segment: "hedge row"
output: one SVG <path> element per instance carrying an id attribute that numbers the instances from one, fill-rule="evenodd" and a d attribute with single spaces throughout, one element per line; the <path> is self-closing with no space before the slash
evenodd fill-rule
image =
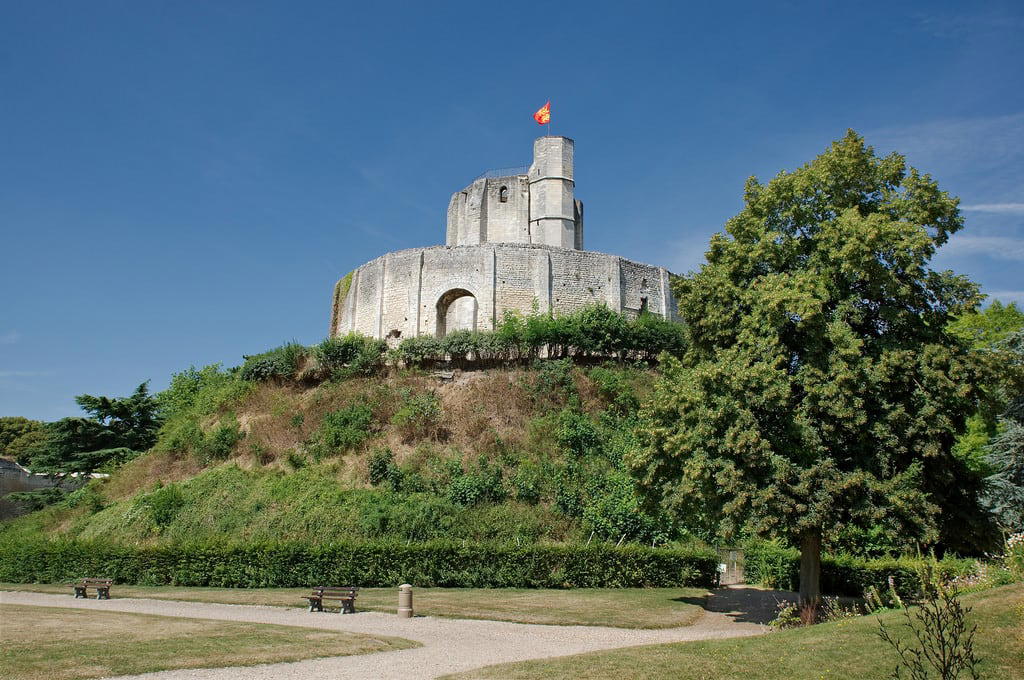
<path id="1" fill-rule="evenodd" d="M 357 584 L 365 587 L 394 586 L 404 582 L 426 587 L 507 587 L 542 588 L 712 586 L 716 578 L 717 557 L 713 551 L 601 546 L 537 546 L 515 547 L 444 542 L 409 543 L 340 543 L 316 546 L 292 543 L 264 545 L 169 545 L 150 547 L 118 546 L 103 542 L 61 540 L 0 544 L 0 582 L 49 583 L 84 577 L 106 577 L 122 584 L 233 587 L 303 587 L 319 584 Z"/>
<path id="2" fill-rule="evenodd" d="M 903 597 L 916 595 L 920 589 L 919 573 L 924 565 L 924 560 L 910 557 L 868 559 L 847 555 L 823 555 L 822 560 L 821 589 L 824 594 L 861 597 L 869 586 L 874 586 L 884 591 L 888 588 L 890 576 L 898 593 Z M 797 590 L 799 585 L 799 551 L 772 543 L 759 543 L 744 546 L 745 577 L 748 582 L 785 590 Z M 947 578 L 974 573 L 975 560 L 946 558 L 939 562 L 940 573 Z"/>
<path id="3" fill-rule="evenodd" d="M 582 361 L 614 360 L 655 362 L 662 352 L 679 355 L 687 348 L 684 326 L 651 313 L 644 313 L 634 317 L 614 311 L 602 304 L 588 306 L 566 315 L 506 313 L 492 331 L 454 330 L 439 338 L 427 335 L 406 338 L 391 350 L 387 343 L 354 333 L 328 339 L 311 348 L 292 342 L 259 354 L 247 356 L 238 376 L 247 381 L 297 381 L 314 383 L 333 378 L 377 374 L 387 366 L 431 368 L 439 366 L 476 367 L 523 365 L 539 358 L 572 358 Z"/>
<path id="4" fill-rule="evenodd" d="M 685 350 L 686 343 L 683 325 L 646 313 L 632 318 L 601 305 L 591 305 L 565 315 L 533 314 L 525 316 L 507 312 L 492 331 L 459 330 L 448 333 L 445 337 L 421 336 L 404 339 L 393 352 L 393 357 L 407 366 L 446 362 L 458 365 L 469 364 L 497 365 L 529 361 L 542 356 L 549 358 L 597 358 L 653 362 L 663 352 L 679 355 Z"/>

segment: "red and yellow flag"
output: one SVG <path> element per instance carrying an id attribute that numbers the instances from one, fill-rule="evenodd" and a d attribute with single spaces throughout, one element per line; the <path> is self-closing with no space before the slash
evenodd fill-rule
<path id="1" fill-rule="evenodd" d="M 537 123 L 541 125 L 549 124 L 550 120 L 550 99 L 545 105 L 535 112 L 533 116 Z"/>

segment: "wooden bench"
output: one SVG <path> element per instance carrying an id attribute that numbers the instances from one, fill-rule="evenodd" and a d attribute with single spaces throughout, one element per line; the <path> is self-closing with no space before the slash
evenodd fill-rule
<path id="1" fill-rule="evenodd" d="M 321 611 L 325 611 L 324 606 L 325 601 L 339 601 L 339 612 L 343 614 L 350 613 L 355 613 L 354 602 L 357 596 L 358 588 L 350 586 L 338 587 L 326 587 L 321 586 L 313 588 L 311 595 L 305 597 L 309 602 L 309 612 Z"/>
<path id="2" fill-rule="evenodd" d="M 70 587 L 74 588 L 76 599 L 88 597 L 87 591 L 90 587 L 96 590 L 96 599 L 110 599 L 109 590 L 113 583 L 112 579 L 88 578 L 84 578 L 76 583 L 66 584 Z"/>

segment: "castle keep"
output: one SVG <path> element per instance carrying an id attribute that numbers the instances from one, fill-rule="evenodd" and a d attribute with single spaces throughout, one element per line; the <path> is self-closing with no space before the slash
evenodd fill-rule
<path id="1" fill-rule="evenodd" d="M 421 335 L 442 336 L 455 329 L 491 330 L 507 311 L 564 314 L 599 302 L 616 311 L 634 315 L 646 311 L 672 320 L 677 317 L 669 283 L 669 273 L 665 268 L 633 262 L 617 256 L 583 250 L 583 204 L 574 197 L 573 162 L 574 140 L 558 136 L 544 136 L 534 141 L 533 163 L 526 169 L 485 174 L 451 197 L 448 207 L 446 245 L 391 252 L 365 264 L 338 282 L 335 291 L 330 332 L 332 337 L 353 332 L 394 341 Z"/>

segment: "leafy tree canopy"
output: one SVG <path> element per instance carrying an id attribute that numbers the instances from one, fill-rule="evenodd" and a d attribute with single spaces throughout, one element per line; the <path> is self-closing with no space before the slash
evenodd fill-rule
<path id="1" fill-rule="evenodd" d="M 6 455 L 6 449 L 8 445 L 16 439 L 30 432 L 40 429 L 44 423 L 21 417 L 0 417 L 0 455 Z"/>
<path id="2" fill-rule="evenodd" d="M 962 482 L 963 466 L 949 452 L 977 400 L 978 367 L 967 344 L 947 330 L 950 319 L 974 309 L 980 300 L 977 286 L 962 276 L 928 267 L 933 254 L 963 225 L 956 200 L 894 153 L 881 159 L 852 131 L 812 162 L 763 184 L 751 177 L 745 188 L 745 208 L 712 237 L 706 263 L 697 274 L 679 281 L 676 291 L 690 344 L 682 359 L 664 358 L 662 379 L 642 412 L 643 446 L 632 455 L 631 468 L 649 497 L 685 514 L 718 509 L 723 534 L 759 533 L 796 539 L 802 546 L 801 594 L 816 599 L 822 534 L 843 526 L 884 526 L 909 537 L 934 541 L 942 530 L 974 518 L 969 511 L 976 503 Z"/>
<path id="3" fill-rule="evenodd" d="M 105 465 L 124 462 L 140 451 L 150 448 L 156 442 L 156 435 L 161 423 L 157 400 L 149 394 L 147 384 L 143 382 L 129 397 L 117 398 L 87 395 L 76 396 L 76 401 L 91 418 L 72 417 L 45 424 L 42 429 L 43 436 L 35 441 L 24 451 L 23 458 L 34 471 L 56 474 L 75 472 L 91 472 Z"/>
<path id="4" fill-rule="evenodd" d="M 161 423 L 157 398 L 148 393 L 148 382 L 143 382 L 129 397 L 115 398 L 83 394 L 75 397 L 76 403 L 97 422 L 106 426 L 117 440 L 117 446 L 129 448 L 140 451 L 150 448 L 156 441 L 156 434 Z"/>
<path id="5" fill-rule="evenodd" d="M 980 311 L 972 311 L 956 317 L 950 324 L 950 331 L 955 335 L 970 343 L 974 347 L 980 349 L 995 347 L 1004 342 L 1013 334 L 1024 329 L 1024 313 L 1019 310 L 1015 303 L 1005 305 L 995 299 L 989 306 Z"/>
<path id="6" fill-rule="evenodd" d="M 34 444 L 44 438 L 44 423 L 21 417 L 0 417 L 0 455 L 15 459 L 20 463 L 25 462 L 25 451 Z"/>

